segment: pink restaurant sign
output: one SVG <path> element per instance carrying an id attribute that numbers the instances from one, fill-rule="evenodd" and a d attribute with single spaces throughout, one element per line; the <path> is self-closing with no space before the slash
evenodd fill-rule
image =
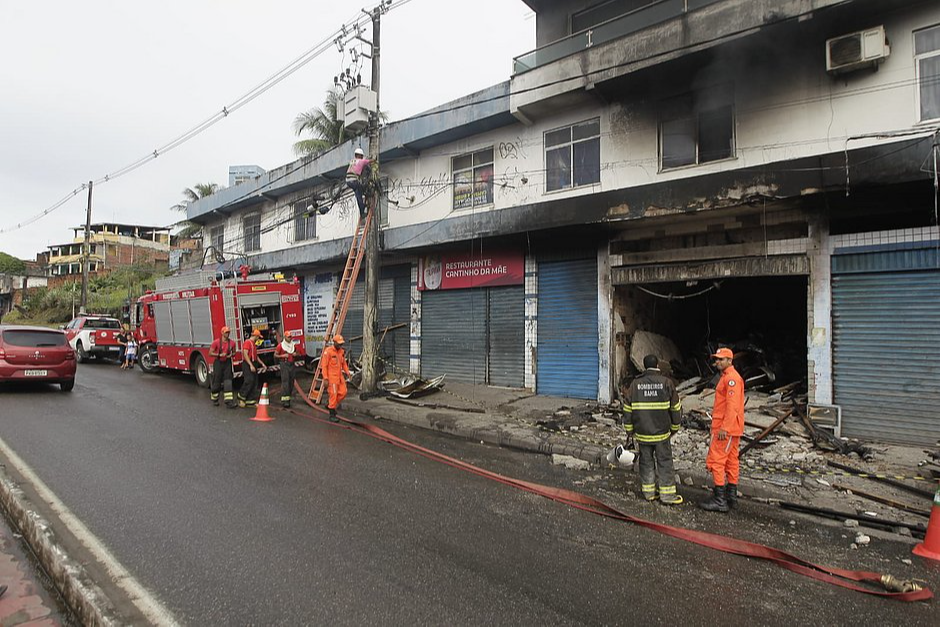
<path id="1" fill-rule="evenodd" d="M 524 283 L 524 258 L 522 254 L 498 252 L 497 253 L 477 255 L 446 255 L 422 257 L 419 261 L 418 290 L 441 290 L 514 285 L 518 285 Z"/>

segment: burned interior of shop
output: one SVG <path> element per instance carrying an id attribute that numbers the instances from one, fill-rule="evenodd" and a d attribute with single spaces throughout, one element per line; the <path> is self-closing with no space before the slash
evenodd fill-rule
<path id="1" fill-rule="evenodd" d="M 663 342 L 657 338 L 651 344 L 667 354 L 674 377 L 680 380 L 699 376 L 709 378 L 713 373 L 708 356 L 721 345 L 731 347 L 736 354 L 735 364 L 752 388 L 773 388 L 806 378 L 807 280 L 805 276 L 735 278 L 622 286 L 618 290 L 616 307 L 623 320 L 626 337 L 645 331 L 668 339 L 675 349 L 662 347 Z M 628 359 L 622 375 L 626 381 L 637 373 L 637 366 Z"/>

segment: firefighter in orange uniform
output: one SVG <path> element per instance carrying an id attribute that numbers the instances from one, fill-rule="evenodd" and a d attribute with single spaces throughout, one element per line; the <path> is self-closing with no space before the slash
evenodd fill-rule
<path id="1" fill-rule="evenodd" d="M 332 345 L 325 348 L 321 356 L 321 364 L 322 374 L 328 385 L 328 404 L 330 421 L 338 423 L 337 410 L 338 406 L 347 395 L 346 377 L 351 376 L 346 359 L 344 347 L 345 342 L 343 336 L 338 334 L 334 336 Z"/>
<path id="2" fill-rule="evenodd" d="M 737 488 L 739 473 L 738 457 L 740 438 L 743 433 L 744 421 L 744 381 L 732 364 L 733 352 L 727 348 L 720 348 L 712 356 L 715 360 L 715 366 L 722 373 L 716 388 L 711 430 L 711 442 L 705 465 L 713 476 L 714 484 L 713 497 L 699 504 L 702 509 L 709 511 L 726 512 L 737 504 Z"/>

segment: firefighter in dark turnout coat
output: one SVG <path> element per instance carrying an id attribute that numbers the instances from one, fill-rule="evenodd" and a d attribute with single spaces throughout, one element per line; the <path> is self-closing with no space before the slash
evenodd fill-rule
<path id="1" fill-rule="evenodd" d="M 633 381 L 623 407 L 623 424 L 627 433 L 633 435 L 639 446 L 639 472 L 643 496 L 650 502 L 659 498 L 663 504 L 681 504 L 683 500 L 676 490 L 670 437 L 680 429 L 681 405 L 673 382 L 661 373 L 658 367 L 658 358 L 652 354 L 644 357 L 644 372 Z"/>

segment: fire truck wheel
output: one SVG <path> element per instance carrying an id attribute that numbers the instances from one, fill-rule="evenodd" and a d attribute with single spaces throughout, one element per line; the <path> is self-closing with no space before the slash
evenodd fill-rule
<path id="1" fill-rule="evenodd" d="M 90 356 L 86 351 L 81 340 L 76 345 L 76 349 L 77 359 L 78 363 L 86 363 L 90 360 Z"/>
<path id="2" fill-rule="evenodd" d="M 138 362 L 142 370 L 147 373 L 154 373 L 157 369 L 157 353 L 151 346 L 142 351 Z"/>
<path id="3" fill-rule="evenodd" d="M 193 359 L 192 369 L 196 379 L 197 384 L 201 387 L 208 388 L 210 384 L 210 377 L 208 365 L 203 357 L 197 353 Z"/>

